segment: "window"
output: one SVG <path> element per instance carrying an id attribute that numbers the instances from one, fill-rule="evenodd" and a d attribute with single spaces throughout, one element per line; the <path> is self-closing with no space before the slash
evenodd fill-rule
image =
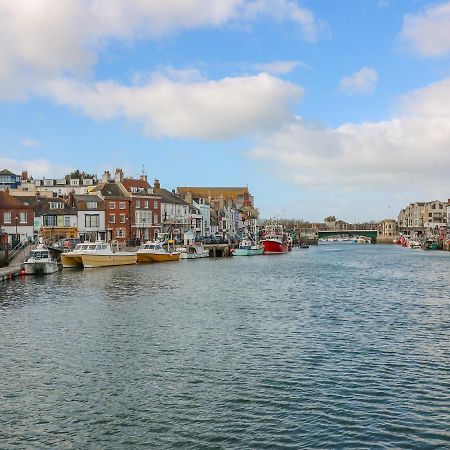
<path id="1" fill-rule="evenodd" d="M 123 210 L 126 207 L 125 202 L 119 202 L 119 208 Z"/>
<path id="2" fill-rule="evenodd" d="M 115 214 L 110 214 L 109 217 L 109 223 L 115 223 Z"/>
<path id="3" fill-rule="evenodd" d="M 79 184 L 79 179 L 71 179 L 70 181 L 70 185 L 73 186 L 78 186 Z"/>
<path id="4" fill-rule="evenodd" d="M 11 212 L 4 212 L 4 221 L 5 225 L 7 223 L 11 223 Z"/>
<path id="5" fill-rule="evenodd" d="M 86 215 L 85 218 L 85 227 L 96 228 L 94 227 L 98 228 L 99 226 L 99 215 L 97 214 L 93 215 Z"/>
<path id="6" fill-rule="evenodd" d="M 124 238 L 125 236 L 124 229 L 120 228 L 118 229 L 116 229 L 116 238 Z"/>
<path id="7" fill-rule="evenodd" d="M 64 216 L 64 226 L 66 227 L 70 227 L 71 223 L 70 218 L 70 216 Z"/>
<path id="8" fill-rule="evenodd" d="M 49 208 L 52 209 L 64 209 L 64 203 L 60 202 L 49 202 Z"/>
<path id="9" fill-rule="evenodd" d="M 136 209 L 139 209 L 140 207 L 140 201 L 138 200 L 136 200 Z"/>
<path id="10" fill-rule="evenodd" d="M 137 187 L 131 187 L 131 192 L 133 193 L 137 193 L 138 191 Z"/>
<path id="11" fill-rule="evenodd" d="M 87 208 L 90 209 L 96 209 L 97 207 L 97 202 L 93 201 L 88 201 L 87 204 Z"/>
<path id="12" fill-rule="evenodd" d="M 154 201 L 153 205 L 153 209 L 157 209 L 158 207 L 158 202 L 156 201 Z"/>
<path id="13" fill-rule="evenodd" d="M 126 218 L 125 214 L 120 214 L 120 223 L 125 223 L 126 219 Z"/>
<path id="14" fill-rule="evenodd" d="M 115 202 L 110 202 L 109 205 L 109 209 L 115 209 Z"/>
<path id="15" fill-rule="evenodd" d="M 23 223 L 27 223 L 27 213 L 25 212 L 20 212 L 19 215 L 19 222 L 23 224 Z"/>
<path id="16" fill-rule="evenodd" d="M 148 209 L 149 208 L 149 204 L 148 200 L 145 200 L 144 203 L 144 208 Z"/>
<path id="17" fill-rule="evenodd" d="M 43 218 L 43 222 L 44 226 L 57 226 L 57 216 L 44 216 Z"/>

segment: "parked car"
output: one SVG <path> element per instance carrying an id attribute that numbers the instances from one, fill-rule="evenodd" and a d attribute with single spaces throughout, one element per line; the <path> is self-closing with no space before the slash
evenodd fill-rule
<path id="1" fill-rule="evenodd" d="M 75 248 L 75 246 L 81 242 L 80 239 L 74 238 L 63 238 L 65 239 L 61 239 L 55 243 L 55 247 L 65 250 L 71 250 Z"/>

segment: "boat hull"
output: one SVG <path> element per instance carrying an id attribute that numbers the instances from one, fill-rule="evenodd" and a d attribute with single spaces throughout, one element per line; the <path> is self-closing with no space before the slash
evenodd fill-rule
<path id="1" fill-rule="evenodd" d="M 178 261 L 180 258 L 180 253 L 157 254 L 145 253 L 138 253 L 137 256 L 137 261 L 140 263 L 157 262 Z"/>
<path id="2" fill-rule="evenodd" d="M 264 247 L 262 247 L 258 249 L 238 249 L 240 248 L 235 249 L 232 253 L 233 256 L 251 256 L 262 255 L 264 252 Z"/>
<path id="3" fill-rule="evenodd" d="M 284 243 L 277 240 L 264 240 L 262 241 L 264 248 L 264 254 L 278 254 L 287 253 L 288 251 L 288 243 Z"/>
<path id="4" fill-rule="evenodd" d="M 209 252 L 204 251 L 206 252 L 196 253 L 181 253 L 180 259 L 194 259 L 205 258 L 209 257 Z"/>
<path id="5" fill-rule="evenodd" d="M 82 255 L 74 255 L 64 254 L 65 253 L 61 254 L 61 260 L 63 268 L 78 268 L 83 267 Z"/>
<path id="6" fill-rule="evenodd" d="M 54 273 L 58 271 L 58 267 L 57 263 L 43 262 L 36 262 L 34 263 L 25 263 L 24 266 L 25 272 L 27 275 L 44 274 L 42 275 L 50 274 Z"/>
<path id="7" fill-rule="evenodd" d="M 116 254 L 109 255 L 83 254 L 82 259 L 84 268 L 107 267 L 111 266 L 130 265 L 137 263 L 137 255 L 135 254 L 118 255 Z"/>

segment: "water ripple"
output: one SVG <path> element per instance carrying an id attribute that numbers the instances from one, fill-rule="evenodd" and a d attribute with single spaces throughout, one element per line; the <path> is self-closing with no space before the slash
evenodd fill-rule
<path id="1" fill-rule="evenodd" d="M 50 277 L 20 279 L 0 286 L 0 448 L 237 448 L 242 449 L 353 448 L 450 448 L 450 284 L 448 280 L 450 254 L 435 252 L 411 252 L 389 246 L 330 246 L 295 251 L 277 258 L 265 257 L 187 262 L 85 271 L 66 271 Z"/>

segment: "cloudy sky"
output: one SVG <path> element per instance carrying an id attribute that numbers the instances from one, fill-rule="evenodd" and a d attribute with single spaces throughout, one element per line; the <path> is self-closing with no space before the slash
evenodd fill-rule
<path id="1" fill-rule="evenodd" d="M 0 0 L 0 167 L 16 171 L 27 170 L 34 176 L 59 177 L 76 168 L 100 174 L 121 166 L 128 175 L 138 176 L 144 169 L 150 178 L 159 178 L 166 189 L 187 185 L 248 185 L 264 217 L 275 216 L 319 220 L 331 213 L 347 221 L 395 217 L 402 206 L 414 200 L 448 199 L 450 191 L 450 2 L 430 2 L 419 0 L 77 0 Z"/>

